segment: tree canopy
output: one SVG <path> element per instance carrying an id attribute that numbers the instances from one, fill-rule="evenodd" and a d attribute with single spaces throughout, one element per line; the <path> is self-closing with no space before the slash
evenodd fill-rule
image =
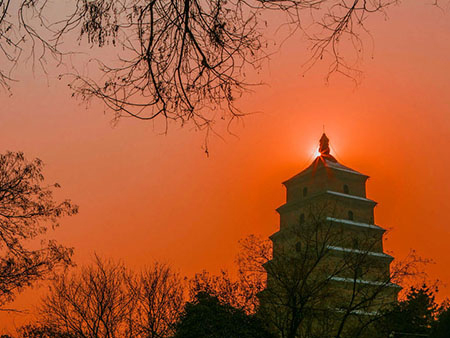
<path id="1" fill-rule="evenodd" d="M 436 289 L 425 285 L 418 287 L 411 287 L 406 294 L 405 299 L 399 301 L 394 304 L 391 309 L 384 314 L 379 326 L 381 331 L 387 336 L 391 334 L 397 337 L 407 336 L 408 333 L 429 335 L 434 324 L 439 310 L 438 305 L 435 300 L 435 293 Z"/>
<path id="2" fill-rule="evenodd" d="M 253 315 L 248 315 L 242 310 L 232 307 L 231 305 L 220 302 L 218 298 L 210 295 L 204 292 L 199 292 L 192 302 L 188 302 L 185 306 L 184 312 L 176 326 L 176 332 L 173 338 L 220 338 L 224 337 L 233 338 L 275 338 L 268 332 L 260 319 Z"/>
<path id="3" fill-rule="evenodd" d="M 450 334 L 450 305 L 448 300 L 445 302 L 440 306 L 439 313 L 437 316 L 437 320 L 433 323 L 433 325 L 431 333 L 430 338 L 445 338 L 449 336 Z"/>
<path id="4" fill-rule="evenodd" d="M 48 276 L 55 268 L 71 264 L 72 249 L 66 247 L 44 237 L 49 229 L 57 228 L 59 219 L 66 215 L 75 215 L 79 209 L 68 200 L 60 202 L 55 201 L 53 197 L 54 188 L 59 188 L 58 184 L 47 185 L 44 181 L 42 160 L 36 159 L 28 162 L 23 153 L 8 152 L 0 155 L 0 309 L 7 303 L 13 300 L 19 291 L 29 285 Z M 40 245 L 35 239 L 41 238 Z"/>

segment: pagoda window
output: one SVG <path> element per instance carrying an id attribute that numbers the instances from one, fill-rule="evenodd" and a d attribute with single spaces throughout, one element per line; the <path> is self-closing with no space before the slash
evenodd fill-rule
<path id="1" fill-rule="evenodd" d="M 348 211 L 348 219 L 350 220 L 354 220 L 354 215 L 352 211 L 350 211 L 352 210 Z"/>
<path id="2" fill-rule="evenodd" d="M 307 186 L 306 188 L 305 186 L 303 189 L 303 195 L 304 197 L 307 196 L 308 190 Z"/>
<path id="3" fill-rule="evenodd" d="M 299 221 L 300 225 L 304 224 L 305 220 L 305 216 L 304 213 L 302 213 L 299 218 Z"/>
<path id="4" fill-rule="evenodd" d="M 343 189 L 345 194 L 349 194 L 349 189 L 348 185 L 345 184 L 343 187 Z"/>

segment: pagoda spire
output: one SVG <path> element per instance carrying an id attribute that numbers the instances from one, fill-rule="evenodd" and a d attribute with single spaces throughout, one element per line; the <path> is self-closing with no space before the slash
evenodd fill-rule
<path id="1" fill-rule="evenodd" d="M 322 156 L 325 156 L 330 154 L 329 141 L 329 140 L 325 133 L 323 133 L 321 138 L 320 139 L 319 143 L 320 143 L 319 151 Z"/>
<path id="2" fill-rule="evenodd" d="M 325 160 L 331 161 L 333 162 L 337 162 L 337 161 L 330 153 L 329 139 L 328 138 L 325 133 L 323 133 L 320 139 L 319 144 L 320 160 L 324 161 Z"/>

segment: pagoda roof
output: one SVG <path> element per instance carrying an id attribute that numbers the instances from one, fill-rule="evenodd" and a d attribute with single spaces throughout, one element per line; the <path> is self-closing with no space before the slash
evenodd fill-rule
<path id="1" fill-rule="evenodd" d="M 291 181 L 296 180 L 296 179 L 309 174 L 314 174 L 318 170 L 322 168 L 350 173 L 351 174 L 357 175 L 367 179 L 369 176 L 363 174 L 355 170 L 345 166 L 338 162 L 335 157 L 330 154 L 329 139 L 324 132 L 319 142 L 319 148 L 320 156 L 317 156 L 313 162 L 305 169 L 298 174 L 283 182 L 283 184 L 287 184 Z"/>
<path id="2" fill-rule="evenodd" d="M 376 257 L 391 260 L 391 262 L 394 258 L 390 255 L 387 254 L 383 252 L 376 252 L 357 249 L 351 248 L 342 247 L 331 245 L 327 245 L 327 249 L 339 252 L 350 253 L 358 254 Z"/>
<path id="3" fill-rule="evenodd" d="M 370 177 L 368 176 L 348 167 L 343 165 L 336 160 L 333 156 L 329 155 L 321 155 L 316 157 L 316 159 L 309 166 L 299 173 L 287 180 L 282 183 L 287 184 L 291 181 L 296 180 L 296 179 L 309 174 L 313 174 L 319 169 L 323 168 L 340 171 L 345 172 L 366 178 Z"/>
<path id="4" fill-rule="evenodd" d="M 289 202 L 287 202 L 276 209 L 277 212 L 281 212 L 286 210 L 290 210 L 297 207 L 302 204 L 306 202 L 325 195 L 329 195 L 341 198 L 351 199 L 357 202 L 366 203 L 370 204 L 374 206 L 378 203 L 370 199 L 358 196 L 341 193 L 329 190 L 323 191 L 308 197 L 302 200 L 296 200 Z"/>

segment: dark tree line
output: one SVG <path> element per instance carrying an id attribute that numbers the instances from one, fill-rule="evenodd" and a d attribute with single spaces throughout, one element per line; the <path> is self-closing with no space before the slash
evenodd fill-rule
<path id="1" fill-rule="evenodd" d="M 246 314 L 242 309 L 234 307 L 229 304 L 220 301 L 217 296 L 213 296 L 205 292 L 198 292 L 191 302 L 186 303 L 184 310 L 179 320 L 175 326 L 175 331 L 174 338 L 220 337 L 237 338 L 274 338 L 275 336 L 267 330 L 261 318 L 253 314 Z"/>
<path id="2" fill-rule="evenodd" d="M 93 264 L 69 275 L 63 275 L 53 283 L 49 293 L 44 299 L 40 307 L 39 320 L 22 328 L 19 336 L 25 338 L 68 337 L 141 337 L 164 338 L 251 338 L 261 337 L 266 338 L 285 337 L 284 333 L 273 326 L 264 313 L 260 313 L 258 304 L 254 309 L 242 295 L 246 293 L 253 294 L 254 286 L 245 287 L 247 283 L 238 277 L 232 278 L 225 273 L 215 277 L 204 272 L 189 280 L 182 278 L 170 266 L 156 263 L 139 272 L 133 272 L 120 263 L 104 260 L 97 257 Z M 410 287 L 400 301 L 393 302 L 380 313 L 373 322 L 376 329 L 370 337 L 408 337 L 408 333 L 421 333 L 430 338 L 448 337 L 450 307 L 446 301 L 439 305 L 435 302 L 435 289 L 424 285 L 420 287 Z M 323 332 L 319 337 L 366 337 L 361 333 L 342 334 L 337 335 L 336 331 Z M 311 333 L 303 335 L 304 331 L 300 331 L 296 337 L 317 337 Z"/>
<path id="3" fill-rule="evenodd" d="M 376 325 L 384 337 L 396 338 L 405 338 L 413 336 L 420 337 L 441 338 L 450 336 L 450 308 L 447 299 L 442 304 L 438 304 L 435 299 L 437 288 L 424 284 L 419 287 L 410 287 L 404 298 L 395 304 L 389 311 L 385 313 L 383 319 Z"/>
<path id="4" fill-rule="evenodd" d="M 393 282 L 401 283 L 401 278 L 417 277 L 417 265 L 421 260 L 414 259 L 393 267 L 391 273 L 375 283 L 360 283 L 361 278 L 372 271 L 366 266 L 375 262 L 364 254 L 350 255 L 332 270 L 321 264 L 329 259 L 330 251 L 325 248 L 333 242 L 328 236 L 327 228 L 320 227 L 320 231 L 311 229 L 311 240 L 303 232 L 304 244 L 311 253 L 301 260 L 292 260 L 292 255 L 287 252 L 281 261 L 273 262 L 270 242 L 251 236 L 241 241 L 241 251 L 238 257 L 238 273 L 233 275 L 225 271 L 218 275 L 212 275 L 204 271 L 189 279 L 183 278 L 167 265 L 156 263 L 139 272 L 129 270 L 123 264 L 98 258 L 90 265 L 72 273 L 62 275 L 52 283 L 49 294 L 42 300 L 38 321 L 23 328 L 22 337 L 150 337 L 155 338 L 214 337 L 323 337 L 346 338 L 398 336 L 402 337 L 411 332 L 421 332 L 432 337 L 440 338 L 448 325 L 448 307 L 445 302 L 440 306 L 435 302 L 433 289 L 426 287 L 408 289 L 405 297 L 398 301 L 392 295 Z M 335 288 L 336 277 L 353 270 L 356 275 L 348 277 L 349 289 Z M 280 288 L 267 288 L 267 279 L 276 279 L 282 284 Z M 325 268 L 326 274 L 320 272 Z"/>
<path id="5" fill-rule="evenodd" d="M 356 245 L 355 238 L 331 223 L 317 209 L 308 216 L 308 226 L 294 227 L 282 235 L 287 237 L 282 247 L 252 235 L 241 241 L 241 250 L 237 260 L 237 274 L 224 272 L 216 276 L 204 271 L 189 279 L 183 278 L 167 265 L 156 263 L 138 272 L 126 268 L 123 264 L 96 257 L 92 264 L 70 273 L 65 270 L 54 277 L 48 295 L 44 298 L 40 307 L 38 321 L 22 328 L 22 337 L 97 337 L 106 338 L 133 337 L 152 338 L 191 337 L 194 332 L 199 337 L 311 337 L 357 338 L 369 333 L 376 336 L 407 337 L 411 332 L 437 338 L 447 337 L 449 332 L 449 309 L 447 301 L 438 306 L 434 297 L 434 289 L 425 286 L 410 289 L 399 302 L 396 298 L 396 289 L 405 279 L 419 276 L 422 260 L 413 256 L 386 269 L 387 265 L 376 266 L 373 246 L 379 242 L 373 233 L 361 234 Z M 0 156 L 0 305 L 2 310 L 23 288 L 46 278 L 56 270 L 70 266 L 72 250 L 53 241 L 42 240 L 38 246 L 29 241 L 45 235 L 48 230 L 57 226 L 61 216 L 76 214 L 78 208 L 69 201 L 55 202 L 52 191 L 59 185 L 45 185 L 41 160 L 27 161 L 22 153 L 8 153 Z M 335 286 L 343 283 L 348 286 L 342 289 Z M 378 254 L 391 261 L 390 255 Z"/>

